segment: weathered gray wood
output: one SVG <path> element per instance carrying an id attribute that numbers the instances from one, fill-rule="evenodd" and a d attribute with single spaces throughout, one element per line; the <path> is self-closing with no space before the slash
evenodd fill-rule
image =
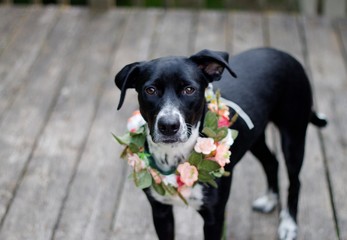
<path id="1" fill-rule="evenodd" d="M 335 239 L 336 237 L 334 230 L 333 217 L 329 199 L 329 190 L 327 182 L 324 176 L 325 170 L 323 160 L 323 153 L 320 147 L 317 134 L 310 126 L 307 136 L 306 153 L 304 163 L 301 174 L 301 181 L 302 185 L 299 203 L 299 213 L 298 217 L 299 225 L 299 239 L 314 239 L 327 238 Z M 295 17 L 286 15 L 277 15 L 269 15 L 270 45 L 293 54 L 302 64 L 305 64 L 304 47 L 304 43 L 300 32 L 300 28 Z M 288 183 L 286 169 L 281 163 L 281 194 L 282 206 L 286 206 L 287 192 Z M 282 153 L 279 156 L 284 164 Z M 306 72 L 310 73 L 309 65 Z"/>
<path id="2" fill-rule="evenodd" d="M 59 10 L 55 8 L 44 8 L 33 7 L 29 9 L 28 16 L 17 31 L 15 36 L 4 51 L 0 56 L 0 76 L 1 80 L 0 85 L 0 112 L 3 116 L 4 113 L 9 107 L 16 97 L 16 94 L 20 88 L 24 88 L 27 84 L 26 79 L 29 69 L 33 65 L 36 58 L 39 53 L 42 46 L 58 15 Z"/>
<path id="3" fill-rule="evenodd" d="M 68 56 L 74 49 L 78 43 L 79 38 L 77 37 L 81 31 L 81 22 L 77 20 L 80 16 L 80 10 L 75 9 L 63 12 L 60 19 L 47 39 L 45 47 L 41 52 L 26 79 L 30 83 L 26 89 L 21 89 L 19 97 L 13 104 L 11 109 L 6 113 L 0 126 L 1 134 L 0 150 L 1 156 L 1 165 L 0 172 L 1 178 L 0 185 L 1 197 L 0 199 L 1 219 L 6 218 L 1 227 L 0 238 L 5 239 L 14 238 L 16 234 L 30 239 L 31 232 L 35 230 L 41 231 L 45 228 L 45 224 L 41 225 L 37 218 L 41 209 L 34 213 L 34 216 L 26 213 L 43 204 L 49 207 L 49 202 L 38 202 L 36 198 L 40 193 L 36 192 L 30 185 L 27 193 L 33 198 L 18 194 L 17 190 L 25 173 L 33 174 L 36 171 L 31 172 L 27 170 L 27 166 L 32 156 L 34 149 L 37 144 L 37 139 L 40 135 L 50 115 L 50 111 L 61 82 L 65 76 L 66 71 L 70 68 L 71 60 Z M 44 182 L 47 172 L 42 171 L 40 175 L 34 175 L 38 178 L 36 184 L 41 184 L 43 188 L 46 183 Z M 48 237 L 43 235 L 38 235 L 33 238 Z M 54 137 L 45 135 L 48 140 Z M 23 215 L 16 213 L 24 210 Z M 42 164 L 43 168 L 48 165 Z M 16 207 L 12 207 L 14 203 L 15 202 Z M 46 234 L 43 230 L 42 234 Z"/>
<path id="4" fill-rule="evenodd" d="M 95 9 L 104 9 L 111 8 L 113 5 L 114 4 L 112 0 L 88 0 L 88 2 L 90 6 L 91 7 Z"/>
<path id="5" fill-rule="evenodd" d="M 120 134 L 124 131 L 124 127 L 127 119 L 135 107 L 136 103 L 131 97 L 134 94 L 129 94 L 124 107 L 120 112 L 115 112 L 119 93 L 113 83 L 113 79 L 116 72 L 115 66 L 118 70 L 131 61 L 136 61 L 144 57 L 141 53 L 148 51 L 149 37 L 153 28 L 153 23 L 156 17 L 155 13 L 137 12 L 133 13 L 127 12 L 126 15 L 131 15 L 126 23 L 119 19 L 120 11 L 113 11 L 111 16 L 103 20 L 110 22 L 111 26 L 114 25 L 110 31 L 117 33 L 117 49 L 116 56 L 106 62 L 113 64 L 113 68 L 105 69 L 106 81 L 103 90 L 103 96 L 100 104 L 95 122 L 93 126 L 86 146 L 86 150 L 82 157 L 63 212 L 61 221 L 58 226 L 57 232 L 54 239 L 108 239 L 112 225 L 114 215 L 117 215 L 118 207 L 122 194 L 124 182 L 128 180 L 126 174 L 125 161 L 119 158 L 122 147 L 115 143 L 111 136 L 111 131 Z M 83 208 L 79 207 L 81 202 L 83 202 Z M 126 25 L 125 32 L 121 27 Z M 136 58 L 136 53 L 140 54 Z M 138 195 L 143 195 L 142 191 Z"/>
<path id="6" fill-rule="evenodd" d="M 345 184 L 347 180 L 346 172 L 347 166 L 346 161 L 346 137 L 344 136 L 346 111 L 346 72 L 345 65 L 341 50 L 343 49 L 336 34 L 333 30 L 331 25 L 328 19 L 305 19 L 304 23 L 308 49 L 308 57 L 310 66 L 312 70 L 312 74 L 317 95 L 316 97 L 319 110 L 327 114 L 330 124 L 326 129 L 322 130 L 322 140 L 324 147 L 329 174 L 331 181 L 331 186 L 340 234 L 340 239 L 347 239 L 347 209 Z M 342 39 L 344 39 L 344 31 L 342 27 L 347 25 L 343 24 L 340 29 L 342 34 Z"/>
<path id="7" fill-rule="evenodd" d="M 180 55 L 184 56 L 188 54 L 191 45 L 190 38 L 194 29 L 192 27 L 194 15 L 191 11 L 183 10 L 167 10 L 158 22 L 156 27 L 156 31 L 151 53 L 150 58 L 153 58 L 171 55 Z"/>
<path id="8" fill-rule="evenodd" d="M 303 53 L 304 53 L 304 45 L 301 40 L 300 32 L 298 23 L 295 15 L 287 15 L 279 13 L 273 13 L 267 15 L 268 28 L 269 34 L 269 45 L 280 50 L 287 51 L 298 60 L 301 64 L 305 64 Z"/>
<path id="9" fill-rule="evenodd" d="M 3 235 L 10 233 L 12 237 L 23 238 L 30 235 L 35 239 L 45 239 L 54 237 L 54 232 L 61 208 L 69 188 L 69 184 L 73 178 L 86 140 L 89 134 L 90 128 L 95 116 L 96 107 L 100 97 L 100 87 L 106 80 L 106 71 L 110 69 L 110 55 L 115 44 L 116 34 L 111 34 L 107 39 L 105 35 L 113 31 L 121 33 L 121 29 L 124 25 L 122 21 L 126 14 L 117 13 L 118 19 L 110 18 L 108 14 L 86 12 L 81 17 L 86 25 L 82 32 L 79 45 L 73 58 L 72 68 L 67 74 L 66 81 L 60 93 L 52 114 L 34 152 L 27 171 L 17 192 L 17 197 L 14 201 L 4 224 Z M 33 226 L 29 219 L 35 219 L 35 226 Z M 119 29 L 113 24 L 113 20 L 117 22 Z M 18 228 L 22 230 L 14 233 Z M 29 204 L 36 201 L 35 205 Z M 102 40 L 103 44 L 99 45 Z"/>
<path id="10" fill-rule="evenodd" d="M 194 53 L 205 49 L 224 51 L 226 50 L 227 32 L 227 16 L 225 13 L 218 11 L 204 11 L 199 13 L 197 29 L 195 34 L 195 42 L 193 51 Z"/>
<path id="11" fill-rule="evenodd" d="M 241 13 L 236 12 L 231 15 L 232 43 L 232 47 L 230 50 L 232 53 L 234 55 L 243 51 L 248 50 L 252 48 L 263 46 L 265 45 L 264 39 L 263 24 L 263 19 L 260 14 L 247 12 Z"/>
<path id="12" fill-rule="evenodd" d="M 323 15 L 327 17 L 342 17 L 346 16 L 346 1 L 344 0 L 327 0 L 323 1 Z"/>
<path id="13" fill-rule="evenodd" d="M 1 7 L 0 10 L 0 30 L 1 34 L 0 43 L 0 54 L 1 54 L 11 41 L 14 37 L 16 33 L 20 28 L 22 24 L 26 19 L 30 12 L 28 8 L 23 8 Z"/>
<path id="14" fill-rule="evenodd" d="M 299 1 L 301 13 L 305 14 L 306 15 L 317 15 L 318 7 L 318 1 L 316 0 L 302 0 L 300 1 Z"/>

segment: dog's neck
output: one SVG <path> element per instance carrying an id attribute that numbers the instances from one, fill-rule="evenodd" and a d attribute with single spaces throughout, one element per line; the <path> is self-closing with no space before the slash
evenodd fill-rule
<path id="1" fill-rule="evenodd" d="M 164 172 L 170 172 L 176 169 L 178 165 L 188 160 L 188 158 L 192 151 L 196 143 L 197 139 L 199 135 L 199 131 L 200 121 L 196 126 L 192 128 L 190 136 L 186 142 L 169 144 L 157 143 L 153 142 L 151 135 L 147 133 L 147 141 L 149 153 L 151 154 L 159 171 Z"/>

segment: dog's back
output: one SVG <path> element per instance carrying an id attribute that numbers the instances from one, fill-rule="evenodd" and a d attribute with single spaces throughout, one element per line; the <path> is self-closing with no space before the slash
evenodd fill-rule
<path id="1" fill-rule="evenodd" d="M 301 117 L 305 119 L 309 120 L 312 104 L 312 96 L 309 81 L 304 70 L 299 62 L 291 56 L 286 53 L 270 48 L 260 48 L 244 52 L 230 59 L 230 65 L 237 75 L 237 79 L 231 77 L 229 74 L 225 73 L 220 81 L 214 83 L 215 87 L 220 89 L 223 97 L 236 103 L 249 115 L 255 125 L 255 129 L 262 131 L 269 120 L 274 121 L 277 125 L 281 125 L 285 121 Z"/>

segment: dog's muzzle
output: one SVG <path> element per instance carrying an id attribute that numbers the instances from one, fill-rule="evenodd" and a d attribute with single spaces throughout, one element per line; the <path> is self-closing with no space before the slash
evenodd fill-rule
<path id="1" fill-rule="evenodd" d="M 153 141 L 157 143 L 173 143 L 184 142 L 188 139 L 187 128 L 184 118 L 177 108 L 170 106 L 172 107 L 166 107 L 161 110 L 157 116 L 154 126 L 152 137 Z"/>
<path id="2" fill-rule="evenodd" d="M 172 116 L 174 117 L 163 117 L 159 119 L 157 125 L 158 125 L 158 129 L 160 132 L 162 134 L 166 136 L 172 136 L 176 134 L 179 130 L 181 125 L 180 123 L 180 119 L 176 116 Z"/>

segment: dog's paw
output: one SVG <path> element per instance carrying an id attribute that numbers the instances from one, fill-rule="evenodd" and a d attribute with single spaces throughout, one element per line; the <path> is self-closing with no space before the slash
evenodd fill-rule
<path id="1" fill-rule="evenodd" d="M 255 200 L 252 205 L 253 210 L 264 213 L 269 213 L 275 209 L 275 208 L 278 204 L 278 194 L 277 194 L 270 191 L 263 196 Z"/>
<path id="2" fill-rule="evenodd" d="M 290 215 L 287 210 L 282 210 L 280 216 L 280 224 L 278 230 L 278 236 L 280 240 L 295 240 L 297 237 L 297 225 L 293 218 Z"/>

